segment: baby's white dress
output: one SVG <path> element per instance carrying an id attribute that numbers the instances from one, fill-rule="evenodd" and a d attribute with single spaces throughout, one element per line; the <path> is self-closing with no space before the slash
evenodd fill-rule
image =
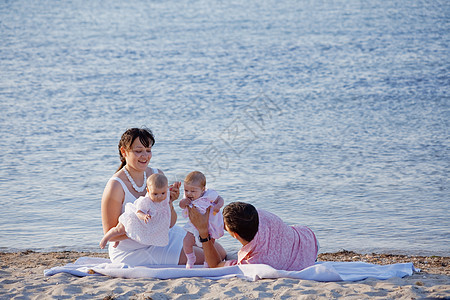
<path id="1" fill-rule="evenodd" d="M 148 192 L 144 197 L 140 197 L 132 203 L 128 203 L 126 204 L 124 213 L 120 215 L 119 222 L 123 224 L 128 237 L 144 245 L 165 246 L 169 243 L 169 229 L 171 217 L 171 213 L 169 203 L 170 192 L 167 190 L 167 196 L 165 200 L 161 202 L 153 202 L 149 197 Z M 147 223 L 139 218 L 135 213 L 139 210 L 151 216 Z"/>

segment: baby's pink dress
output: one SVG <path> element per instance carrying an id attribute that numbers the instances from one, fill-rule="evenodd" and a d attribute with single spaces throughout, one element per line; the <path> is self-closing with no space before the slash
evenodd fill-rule
<path id="1" fill-rule="evenodd" d="M 149 198 L 148 193 L 144 197 L 140 197 L 133 203 L 128 203 L 126 204 L 124 213 L 119 218 L 119 222 L 123 224 L 125 228 L 128 237 L 144 245 L 165 246 L 169 243 L 169 231 L 171 216 L 169 201 L 170 193 L 168 192 L 165 200 L 158 203 L 153 201 Z M 147 223 L 137 217 L 136 212 L 139 210 L 151 216 Z"/>
<path id="2" fill-rule="evenodd" d="M 212 238 L 217 239 L 223 236 L 224 232 L 224 228 L 223 217 L 221 211 L 215 214 L 213 213 L 213 209 L 211 209 L 209 219 L 209 228 L 208 226 L 209 233 Z M 200 213 L 204 214 L 209 206 L 213 206 L 215 201 L 219 195 L 215 190 L 211 189 L 206 189 L 201 197 L 191 202 L 191 205 L 195 205 L 195 206 Z M 192 233 L 195 238 L 197 246 L 201 247 L 202 245 L 199 239 L 199 233 L 195 226 L 189 221 L 184 227 L 185 230 Z M 183 217 L 188 218 L 188 211 L 186 207 L 182 213 Z"/>
<path id="3" fill-rule="evenodd" d="M 278 270 L 294 270 L 299 271 L 314 264 L 317 257 L 318 245 L 314 234 L 311 229 L 305 226 L 290 226 L 284 223 L 280 218 L 273 214 L 263 210 L 258 210 L 259 222 L 258 231 L 253 240 L 246 245 L 242 247 L 238 254 L 238 260 L 227 261 L 225 265 L 228 266 L 239 264 L 267 264 Z"/>

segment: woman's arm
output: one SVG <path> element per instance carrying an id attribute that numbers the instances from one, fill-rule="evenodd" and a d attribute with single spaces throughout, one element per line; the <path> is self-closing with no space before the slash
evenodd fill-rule
<path id="1" fill-rule="evenodd" d="M 176 224 L 177 218 L 177 214 L 173 206 L 173 201 L 177 200 L 179 196 L 179 189 L 181 185 L 181 182 L 174 182 L 169 188 L 170 194 L 170 198 L 169 203 L 171 211 L 171 217 L 170 228 L 171 228 Z"/>
<path id="2" fill-rule="evenodd" d="M 122 205 L 125 195 L 120 183 L 114 180 L 109 181 L 104 190 L 101 202 L 101 213 L 103 229 L 104 233 L 108 232 L 111 228 L 116 226 L 118 223 L 118 219 L 121 213 L 122 209 Z M 128 238 L 125 234 L 111 239 L 111 241 L 119 241 Z"/>
<path id="3" fill-rule="evenodd" d="M 173 204 L 170 200 L 169 204 L 171 212 L 171 216 L 170 227 L 168 228 L 172 228 L 176 223 L 177 219 L 177 214 L 173 206 Z"/>
<path id="4" fill-rule="evenodd" d="M 188 207 L 189 214 L 189 218 L 192 224 L 196 227 L 199 232 L 200 238 L 205 239 L 209 236 L 208 228 L 210 208 L 209 206 L 205 214 L 201 214 L 195 207 Z M 204 250 L 205 259 L 210 268 L 221 267 L 225 264 L 221 259 L 219 254 L 212 241 L 210 240 L 206 242 L 202 242 L 203 252 Z"/>

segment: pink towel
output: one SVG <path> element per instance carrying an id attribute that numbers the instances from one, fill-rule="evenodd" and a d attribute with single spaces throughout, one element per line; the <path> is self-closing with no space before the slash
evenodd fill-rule
<path id="1" fill-rule="evenodd" d="M 314 264 L 317 257 L 318 248 L 315 236 L 311 229 L 305 226 L 287 226 L 278 216 L 263 210 L 258 210 L 259 220 L 258 232 L 250 243 L 242 247 L 238 254 L 238 260 L 229 261 L 225 262 L 227 266 L 239 264 L 267 264 L 278 270 L 294 270 L 299 271 Z"/>

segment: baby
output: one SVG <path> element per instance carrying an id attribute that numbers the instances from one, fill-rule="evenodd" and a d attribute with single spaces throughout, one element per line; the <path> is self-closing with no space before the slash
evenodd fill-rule
<path id="1" fill-rule="evenodd" d="M 195 206 L 197 210 L 203 214 L 206 212 L 207 208 L 211 206 L 208 229 L 212 241 L 221 237 L 224 233 L 224 226 L 222 214 L 219 213 L 221 208 L 224 204 L 223 198 L 219 196 L 217 192 L 211 189 L 205 189 L 206 185 L 206 179 L 203 173 L 195 171 L 188 174 L 185 179 L 184 182 L 185 197 L 181 200 L 179 205 L 183 210 L 183 216 L 188 219 L 188 213 L 187 206 L 191 207 Z M 193 248 L 195 244 L 200 247 L 199 233 L 193 224 L 189 221 L 184 227 L 187 233 L 183 241 L 183 247 L 187 260 L 186 268 L 191 269 L 196 261 L 196 257 Z"/>
<path id="2" fill-rule="evenodd" d="M 104 248 L 109 240 L 114 237 L 126 234 L 129 238 L 146 245 L 167 246 L 169 239 L 169 230 L 171 217 L 170 204 L 169 206 L 170 193 L 168 189 L 168 181 L 165 175 L 159 174 L 152 174 L 147 180 L 147 193 L 144 197 L 140 197 L 133 203 L 126 203 L 125 210 L 120 216 L 118 225 L 110 229 L 104 236 L 100 243 L 100 248 Z M 114 247 L 118 247 L 119 241 L 114 243 Z"/>

